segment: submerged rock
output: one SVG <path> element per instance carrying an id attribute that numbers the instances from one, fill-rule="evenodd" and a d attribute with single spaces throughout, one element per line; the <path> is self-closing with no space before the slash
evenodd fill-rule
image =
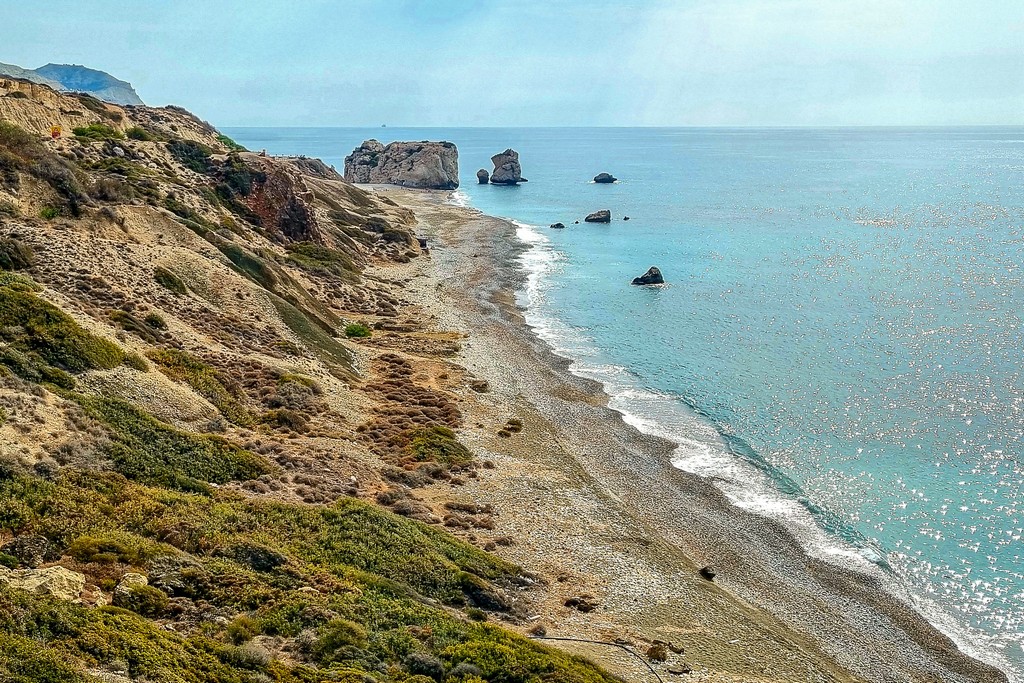
<path id="1" fill-rule="evenodd" d="M 510 148 L 502 152 L 491 157 L 491 160 L 494 165 L 494 170 L 491 174 L 490 181 L 493 184 L 513 185 L 522 182 L 528 182 L 522 176 L 518 153 Z"/>
<path id="2" fill-rule="evenodd" d="M 602 172 L 593 178 L 593 182 L 600 184 L 607 184 L 617 182 L 617 178 L 606 172 Z"/>
<path id="3" fill-rule="evenodd" d="M 486 169 L 481 169 L 477 171 L 476 175 L 479 184 L 487 184 L 489 181 L 489 174 Z"/>
<path id="4" fill-rule="evenodd" d="M 632 280 L 632 285 L 649 285 L 664 284 L 664 279 L 660 270 L 660 269 L 653 265 L 644 275 L 637 277 Z M 703 576 L 704 571 L 702 568 L 701 572 Z"/>
<path id="5" fill-rule="evenodd" d="M 413 188 L 450 190 L 459 187 L 458 170 L 458 152 L 456 146 L 449 142 L 393 142 L 385 146 L 375 139 L 366 141 L 345 158 L 344 171 L 345 180 L 352 183 L 371 183 L 390 184 Z"/>
<path id="6" fill-rule="evenodd" d="M 596 223 L 611 223 L 611 211 L 606 209 L 604 210 L 600 210 L 590 214 L 585 218 L 585 222 Z"/>

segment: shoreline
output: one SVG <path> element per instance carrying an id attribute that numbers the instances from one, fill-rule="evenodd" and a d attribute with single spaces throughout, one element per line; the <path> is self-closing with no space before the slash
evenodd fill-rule
<path id="1" fill-rule="evenodd" d="M 474 428 L 465 430 L 466 445 L 497 462 L 496 474 L 466 486 L 466 492 L 498 509 L 498 530 L 519 540 L 500 554 L 527 567 L 555 576 L 537 610 L 550 635 L 683 643 L 687 653 L 679 658 L 695 671 L 686 680 L 899 680 L 1004 681 L 1003 673 L 966 655 L 911 607 L 889 592 L 880 579 L 811 557 L 784 525 L 738 508 L 707 480 L 672 464 L 673 442 L 638 431 L 610 406 L 602 383 L 571 373 L 572 361 L 559 355 L 528 326 L 515 298 L 525 279 L 515 260 L 528 248 L 515 237 L 515 224 L 446 202 L 450 193 L 427 193 L 387 187 L 378 190 L 416 212 L 422 233 L 442 246 L 434 249 L 425 274 L 406 285 L 441 328 L 470 334 L 455 362 L 490 384 L 491 392 L 467 397 L 460 404 Z M 571 646 L 616 672 L 642 681 L 643 672 L 597 648 Z M 524 434 L 501 440 L 482 427 L 514 416 L 524 420 Z M 560 605 L 569 593 L 593 593 L 602 606 L 587 615 Z M 720 572 L 712 584 L 696 574 L 703 564 L 714 564 Z M 528 502 L 529 510 L 510 515 L 510 508 Z"/>

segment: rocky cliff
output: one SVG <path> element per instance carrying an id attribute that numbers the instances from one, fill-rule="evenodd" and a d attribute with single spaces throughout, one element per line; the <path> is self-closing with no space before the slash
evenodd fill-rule
<path id="1" fill-rule="evenodd" d="M 456 501 L 454 489 L 487 469 L 459 439 L 465 374 L 444 360 L 457 351 L 460 335 L 426 329 L 408 283 L 421 252 L 411 230 L 416 217 L 383 195 L 356 188 L 317 160 L 266 157 L 249 153 L 182 108 L 121 107 L 23 80 L 0 78 L 0 590 L 0 681 L 193 681 L 507 681 L 507 669 L 527 680 L 615 683 L 590 663 L 543 647 L 495 624 L 498 619 L 524 624 L 526 586 L 534 583 L 519 567 L 486 551 L 495 546 L 491 509 Z M 54 124 L 65 127 L 60 139 L 49 136 Z"/>
<path id="2" fill-rule="evenodd" d="M 385 146 L 375 139 L 365 141 L 344 160 L 344 177 L 349 182 L 367 184 L 390 184 L 413 188 L 450 190 L 459 187 L 458 162 L 458 152 L 456 146 L 449 142 L 393 142 Z"/>
<path id="3" fill-rule="evenodd" d="M 77 65 L 68 65 L 48 64 L 38 69 L 32 70 L 13 65 L 0 63 L 0 76 L 25 80 L 48 86 L 59 92 L 63 91 L 87 94 L 106 102 L 123 105 L 140 105 L 144 104 L 130 83 L 115 78 L 104 72 Z"/>

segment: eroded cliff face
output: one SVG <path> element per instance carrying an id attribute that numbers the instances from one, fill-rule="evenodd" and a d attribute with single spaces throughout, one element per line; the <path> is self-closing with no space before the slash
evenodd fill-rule
<path id="1" fill-rule="evenodd" d="M 413 188 L 450 190 L 459 187 L 458 162 L 458 152 L 456 146 L 449 142 L 395 142 L 385 145 L 372 139 L 366 141 L 345 159 L 344 171 L 346 180 L 353 183 L 370 184 L 390 184 Z"/>
<path id="2" fill-rule="evenodd" d="M 424 671 L 478 673 L 498 681 L 507 663 L 531 678 L 549 674 L 565 681 L 613 683 L 594 666 L 545 649 L 507 630 L 477 625 L 487 612 L 521 622 L 523 570 L 484 551 L 494 525 L 488 510 L 458 513 L 458 537 L 442 530 L 453 491 L 484 467 L 457 437 L 464 418 L 455 392 L 465 390 L 468 372 L 446 360 L 459 349 L 460 334 L 430 330 L 407 289 L 410 271 L 399 266 L 421 256 L 413 214 L 382 195 L 355 187 L 316 159 L 267 157 L 246 151 L 182 108 L 121 107 L 17 79 L 0 79 L 0 511 L 0 680 L 105 680 L 284 681 L 347 680 L 408 681 Z M 398 181 L 450 183 L 457 175 L 454 146 L 429 144 L 383 166 Z"/>

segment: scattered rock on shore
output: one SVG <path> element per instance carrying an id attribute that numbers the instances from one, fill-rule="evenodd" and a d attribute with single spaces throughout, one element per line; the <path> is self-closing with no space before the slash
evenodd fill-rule
<path id="1" fill-rule="evenodd" d="M 585 222 L 596 223 L 611 223 L 611 214 L 610 210 L 604 209 L 605 210 L 600 210 L 590 214 L 585 218 Z"/>
<path id="2" fill-rule="evenodd" d="M 458 164 L 458 152 L 456 146 L 449 142 L 393 142 L 385 146 L 374 138 L 364 142 L 345 159 L 344 178 L 351 183 L 371 183 L 390 184 L 413 188 L 450 190 L 459 187 Z"/>
<path id="3" fill-rule="evenodd" d="M 487 184 L 489 181 L 489 174 L 485 169 L 481 169 L 477 171 L 476 175 L 479 184 Z"/>
<path id="4" fill-rule="evenodd" d="M 644 275 L 637 277 L 632 280 L 632 285 L 650 285 L 663 284 L 664 280 L 663 276 L 659 268 L 652 266 Z M 710 570 L 709 566 L 700 570 L 703 576 L 705 569 Z M 711 571 L 711 577 L 704 576 L 706 578 L 713 578 L 715 572 Z"/>
<path id="5" fill-rule="evenodd" d="M 656 643 L 649 648 L 648 649 L 646 655 L 649 660 L 657 662 L 665 662 L 668 658 L 668 651 L 666 645 L 661 643 Z"/>
<path id="6" fill-rule="evenodd" d="M 550 228 L 555 229 L 562 229 L 566 228 L 564 224 L 560 222 L 556 222 L 556 223 L 550 225 Z"/>
<path id="7" fill-rule="evenodd" d="M 491 157 L 491 160 L 494 165 L 494 170 L 490 177 L 490 183 L 495 184 L 514 185 L 528 180 L 522 177 L 518 153 L 510 148 L 502 152 Z"/>
<path id="8" fill-rule="evenodd" d="M 596 609 L 599 605 L 599 604 L 594 596 L 587 594 L 582 594 L 582 595 L 571 597 L 566 600 L 563 604 L 567 607 L 573 608 L 581 612 L 590 612 Z"/>
<path id="9" fill-rule="evenodd" d="M 699 574 L 704 578 L 710 581 L 714 579 L 717 574 L 716 569 L 712 566 L 707 566 L 703 567 L 699 570 Z"/>
<path id="10" fill-rule="evenodd" d="M 612 183 L 617 182 L 617 178 L 606 172 L 602 172 L 593 178 L 593 182 L 600 184 L 608 184 Z"/>

